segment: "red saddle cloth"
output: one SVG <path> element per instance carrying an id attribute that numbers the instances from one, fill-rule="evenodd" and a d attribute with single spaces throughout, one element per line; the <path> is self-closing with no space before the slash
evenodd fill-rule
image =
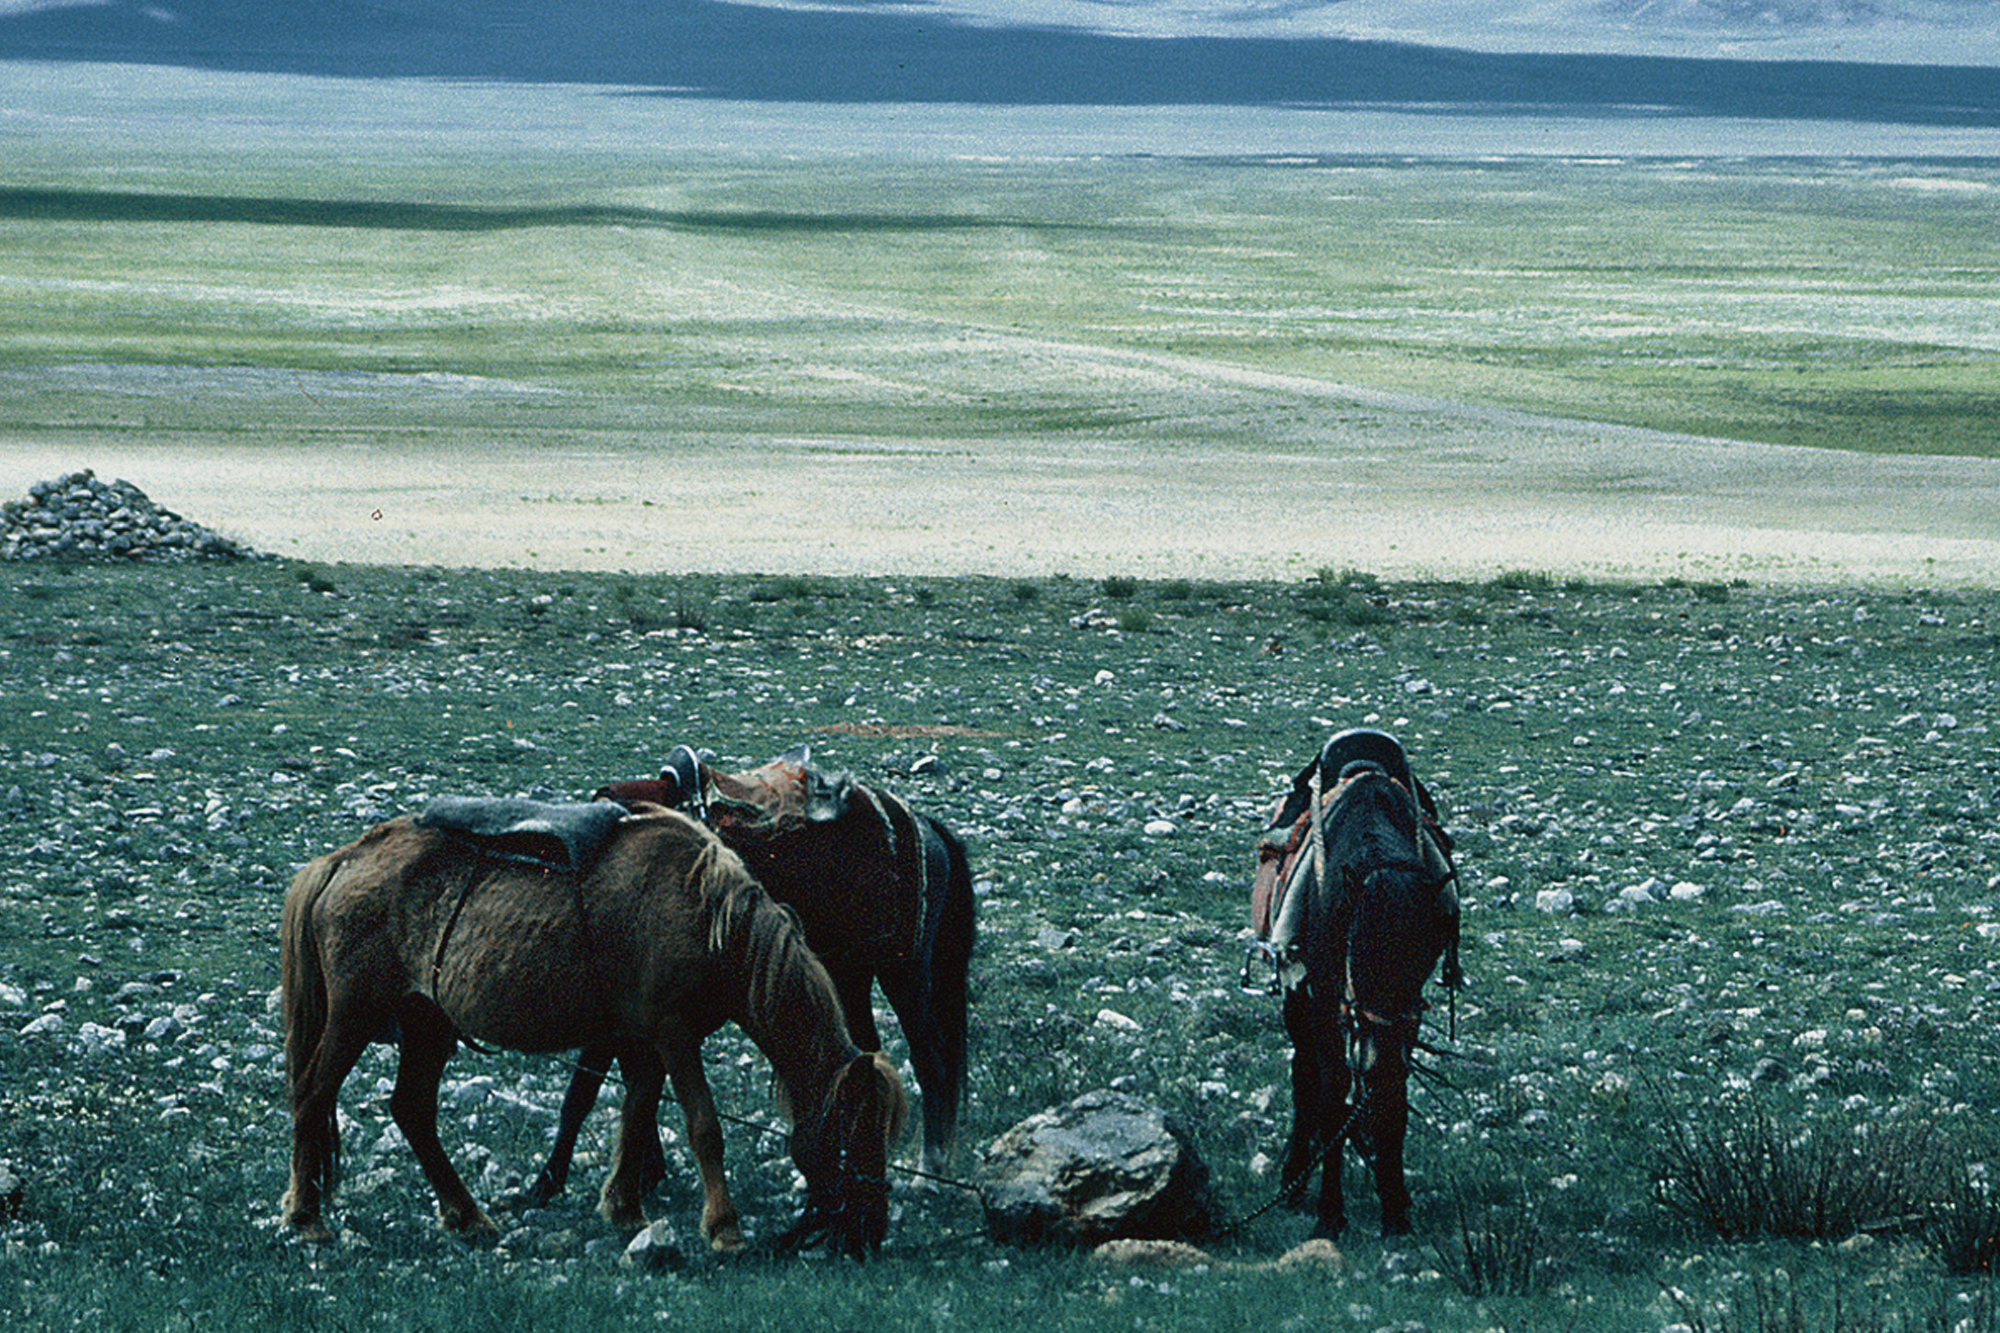
<path id="1" fill-rule="evenodd" d="M 1251 925 L 1258 939 L 1268 941 L 1282 900 L 1282 887 L 1290 882 L 1293 869 L 1310 836 L 1311 816 L 1308 810 L 1287 828 L 1271 828 L 1260 836 L 1256 845 L 1257 865 L 1250 896 Z"/>

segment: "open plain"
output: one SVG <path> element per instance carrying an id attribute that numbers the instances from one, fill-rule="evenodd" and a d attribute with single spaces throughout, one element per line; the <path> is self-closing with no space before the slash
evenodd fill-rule
<path id="1" fill-rule="evenodd" d="M 1993 1333 L 2000 1058 L 1995 359 L 2000 350 L 2000 148 L 1989 135 L 1755 124 L 1478 122 L 1374 114 L 742 108 L 599 90 L 363 83 L 1 65 L 9 178 L 0 189 L 0 494 L 88 466 L 282 560 L 179 565 L 21 562 L 0 588 L 0 974 L 0 1314 L 11 1328 L 840 1328 L 1906 1330 Z M 1267 1203 L 1290 1104 L 1276 1001 L 1238 989 L 1251 843 L 1271 802 L 1330 729 L 1365 722 L 1401 734 L 1460 840 L 1470 991 L 1432 1012 L 1438 1074 L 1415 1092 L 1416 1241 L 1381 1244 L 1358 1162 L 1340 1262 L 1283 1265 L 1307 1224 L 1283 1209 L 1215 1238 L 1192 1270 L 1134 1270 L 988 1242 L 969 1194 L 899 1182 L 889 1246 L 873 1264 L 707 1260 L 640 1274 L 587 1203 L 604 1161 L 587 1150 L 568 1199 L 506 1220 L 490 1249 L 446 1239 L 385 1104 L 395 1057 L 378 1046 L 347 1086 L 337 1246 L 298 1245 L 273 1220 L 287 1160 L 274 927 L 296 865 L 437 793 L 578 796 L 689 741 L 746 766 L 799 741 L 947 819 L 971 840 L 982 922 L 963 1173 L 1017 1119 L 1106 1083 L 1158 1100 L 1191 1129 L 1229 1219 Z M 465 1053 L 449 1069 L 444 1138 L 483 1200 L 533 1168 L 568 1072 L 560 1060 Z M 753 1236 L 776 1233 L 798 1206 L 781 1130 L 731 1127 L 731 1175 Z M 709 1058 L 726 1109 L 774 1124 L 766 1070 L 727 1032 Z M 691 1224 L 697 1194 L 678 1171 L 652 1213 Z"/>
<path id="2" fill-rule="evenodd" d="M 1300 577 L 1329 562 L 1396 574 L 1474 577 L 1517 567 L 1606 576 L 1989 584 L 1999 571 L 2000 133 L 1607 117 L 1558 121 L 1307 110 L 817 109 L 700 103 L 625 90 L 322 80 L 12 64 L 4 69 L 10 178 L 0 193 L 0 494 L 85 466 L 265 550 L 308 559 L 586 569 Z"/>

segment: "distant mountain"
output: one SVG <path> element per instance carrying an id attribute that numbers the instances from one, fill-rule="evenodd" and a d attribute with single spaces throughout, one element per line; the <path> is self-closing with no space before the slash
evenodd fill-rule
<path id="1" fill-rule="evenodd" d="M 995 26 L 1061 26 L 1131 35 L 1186 36 L 1344 37 L 1493 52 L 1547 52 L 1740 58 L 1840 60 L 1879 63 L 2000 65 L 2000 0 L 1444 0 L 1094 0 L 934 0 L 927 10 Z M 766 5 L 876 9 L 884 0 L 755 0 Z"/>
<path id="2" fill-rule="evenodd" d="M 2000 68 L 1972 65 L 1891 65 L 1835 61 L 1478 51 L 1326 36 L 1137 36 L 1071 27 L 1015 27 L 885 7 L 791 9 L 696 0 L 280 0 L 0 0 L 0 58 L 169 64 L 223 70 L 625 84 L 745 100 L 1023 104 L 1398 104 L 1508 111 L 1670 111 L 1683 114 L 1984 126 L 2000 125 Z"/>

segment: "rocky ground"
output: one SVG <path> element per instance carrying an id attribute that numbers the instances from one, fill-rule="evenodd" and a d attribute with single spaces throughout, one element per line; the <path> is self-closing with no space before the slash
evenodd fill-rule
<path id="1" fill-rule="evenodd" d="M 184 1126 L 263 1209 L 281 1184 L 283 1124 L 271 1000 L 276 901 L 294 865 L 380 819 L 446 790 L 579 795 L 600 779 L 644 773 L 669 743 L 692 738 L 748 765 L 800 738 L 945 816 L 972 839 L 986 934 L 977 977 L 984 1049 L 972 1099 L 972 1141 L 1101 1082 L 1161 1096 L 1198 1126 L 1237 1200 L 1249 1199 L 1282 1130 L 1286 1097 L 1272 1005 L 1236 991 L 1248 842 L 1294 767 L 1331 728 L 1363 721 L 1396 729 L 1447 803 L 1467 872 L 1470 994 L 1457 1020 L 1487 1072 L 1427 1111 L 1433 1135 L 1529 1137 L 1560 1160 L 1575 1150 L 1564 1108 L 1621 1105 L 1665 1056 L 1723 1087 L 1772 1080 L 1798 1097 L 1888 1110 L 1920 1103 L 1980 1105 L 1993 1025 L 2000 761 L 1992 737 L 1992 606 L 1983 597 L 1744 589 L 1346 584 L 1214 585 L 756 580 L 637 584 L 610 576 L 467 575 L 233 565 L 202 576 L 76 565 L 33 575 L 11 591 L 0 800 L 25 832 L 0 862 L 0 909 L 20 947 L 0 970 L 15 1108 L 60 1113 L 88 1078 L 102 1114 Z M 496 1192 L 531 1164 L 567 1070 L 465 1059 L 448 1085 L 481 1187 Z M 380 1072 L 357 1081 L 354 1208 L 379 1184 L 407 1203 L 414 1181 L 382 1114 Z M 739 1103 L 763 1105 L 754 1056 L 739 1049 Z M 59 1161 L 29 1138 L 4 1153 L 32 1173 Z"/>

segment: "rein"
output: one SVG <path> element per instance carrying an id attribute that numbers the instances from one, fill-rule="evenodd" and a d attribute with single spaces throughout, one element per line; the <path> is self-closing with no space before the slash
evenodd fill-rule
<path id="1" fill-rule="evenodd" d="M 1329 1165 L 1329 1160 L 1341 1151 L 1350 1139 L 1356 1124 L 1367 1104 L 1368 1088 L 1357 1079 L 1353 1085 L 1359 1091 L 1339 1132 L 1323 1146 L 1311 1162 L 1291 1183 L 1281 1185 L 1275 1195 L 1253 1211 L 1214 1230 L 1215 1236 L 1227 1236 L 1237 1233 L 1283 1204 L 1296 1199 L 1303 1191 L 1314 1170 L 1322 1169 L 1339 1170 L 1338 1165 Z"/>

